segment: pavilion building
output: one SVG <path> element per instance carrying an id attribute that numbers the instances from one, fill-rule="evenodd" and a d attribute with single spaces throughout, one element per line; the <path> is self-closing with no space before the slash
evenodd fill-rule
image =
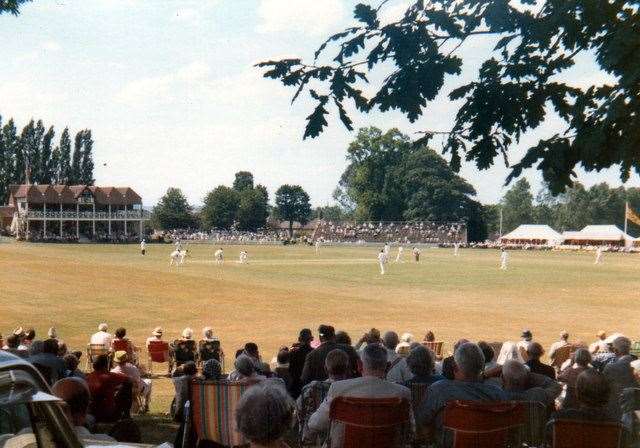
<path id="1" fill-rule="evenodd" d="M 78 240 L 82 238 L 95 239 L 98 235 L 105 238 L 121 237 L 125 239 L 142 238 L 145 221 L 149 220 L 151 214 L 142 208 L 142 199 L 131 187 L 107 187 L 83 185 L 38 185 L 25 184 L 9 186 L 9 204 L 1 208 L 0 213 L 5 227 L 7 217 L 11 216 L 11 228 L 17 233 L 22 229 L 26 240 L 37 234 L 41 238 L 71 236 Z"/>

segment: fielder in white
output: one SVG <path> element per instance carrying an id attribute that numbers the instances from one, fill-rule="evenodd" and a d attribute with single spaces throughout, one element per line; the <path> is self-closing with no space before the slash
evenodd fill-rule
<path id="1" fill-rule="evenodd" d="M 246 264 L 248 259 L 248 253 L 244 250 L 240 252 L 239 257 L 239 263 L 242 264 Z"/>
<path id="2" fill-rule="evenodd" d="M 184 264 L 184 260 L 187 255 L 188 250 L 174 250 L 170 255 L 170 262 L 169 267 L 173 266 L 175 261 L 176 266 Z"/>
<path id="3" fill-rule="evenodd" d="M 501 254 L 500 258 L 501 264 L 500 269 L 503 270 L 507 270 L 508 265 L 509 255 L 505 249 L 501 249 Z"/>
<path id="4" fill-rule="evenodd" d="M 460 243 L 456 242 L 455 244 L 454 242 L 454 256 L 458 256 L 459 255 L 459 251 Z"/>
<path id="5" fill-rule="evenodd" d="M 222 248 L 219 248 L 214 254 L 214 258 L 218 266 L 222 266 L 224 261 L 224 253 Z"/>
<path id="6" fill-rule="evenodd" d="M 388 259 L 383 248 L 383 250 L 381 250 L 377 257 L 380 268 L 380 271 L 381 275 L 384 275 L 386 271 L 385 270 L 385 263 L 386 265 Z"/>
<path id="7" fill-rule="evenodd" d="M 421 252 L 419 248 L 418 247 L 414 247 L 412 251 L 414 261 L 417 263 L 420 261 L 420 254 Z"/>
<path id="8" fill-rule="evenodd" d="M 144 239 L 142 239 L 141 243 L 140 241 L 140 245 L 141 255 L 143 255 L 143 257 L 146 253 L 146 240 Z"/>
<path id="9" fill-rule="evenodd" d="M 180 240 L 176 240 L 175 245 L 176 250 L 182 250 L 182 244 Z"/>
<path id="10" fill-rule="evenodd" d="M 602 247 L 598 247 L 596 251 L 595 263 L 593 264 L 602 264 L 603 262 L 603 251 Z"/>
<path id="11" fill-rule="evenodd" d="M 401 244 L 398 248 L 398 249 L 395 261 L 397 263 L 402 262 L 402 263 L 404 262 L 403 257 L 404 248 Z"/>
<path id="12" fill-rule="evenodd" d="M 390 247 L 389 243 L 385 243 L 384 248 L 383 250 L 387 258 L 388 258 L 390 251 Z"/>
<path id="13" fill-rule="evenodd" d="M 319 253 L 320 245 L 321 247 L 321 242 L 318 238 L 318 240 L 316 240 L 315 245 L 315 253 L 317 254 Z"/>

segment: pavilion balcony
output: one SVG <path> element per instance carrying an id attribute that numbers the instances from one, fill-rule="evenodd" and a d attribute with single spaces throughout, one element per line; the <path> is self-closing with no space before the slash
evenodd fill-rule
<path id="1" fill-rule="evenodd" d="M 27 219 L 31 219 L 72 220 L 143 220 L 150 219 L 150 212 L 146 210 L 134 210 L 105 212 L 96 211 L 95 213 L 92 211 L 61 211 L 49 211 L 29 210 L 26 214 Z"/>

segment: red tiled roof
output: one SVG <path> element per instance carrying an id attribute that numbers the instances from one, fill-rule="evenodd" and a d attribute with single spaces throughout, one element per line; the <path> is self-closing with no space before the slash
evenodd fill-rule
<path id="1" fill-rule="evenodd" d="M 12 218 L 15 211 L 15 208 L 12 206 L 0 206 L 0 218 Z"/>
<path id="2" fill-rule="evenodd" d="M 109 186 L 105 187 L 97 186 L 75 185 L 24 185 L 9 185 L 10 194 L 15 198 L 26 198 L 28 202 L 33 203 L 57 203 L 61 202 L 67 204 L 75 203 L 77 198 L 86 190 L 90 191 L 94 198 L 94 201 L 99 204 L 125 205 L 141 204 L 143 199 L 133 190 L 129 187 L 117 187 Z"/>

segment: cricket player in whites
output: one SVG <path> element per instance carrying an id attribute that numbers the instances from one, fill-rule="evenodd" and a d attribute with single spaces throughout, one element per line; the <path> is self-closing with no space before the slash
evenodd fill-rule
<path id="1" fill-rule="evenodd" d="M 602 264 L 603 262 L 603 249 L 600 245 L 596 250 L 595 264 Z"/>
<path id="2" fill-rule="evenodd" d="M 239 263 L 242 264 L 246 264 L 247 262 L 248 257 L 248 253 L 244 250 L 240 252 L 239 257 Z"/>
<path id="3" fill-rule="evenodd" d="M 385 242 L 384 248 L 383 250 L 387 258 L 389 257 L 390 250 L 390 246 L 388 242 Z"/>
<path id="4" fill-rule="evenodd" d="M 395 261 L 397 263 L 402 262 L 400 263 L 404 263 L 403 256 L 404 249 L 402 245 L 399 245 L 397 255 Z"/>
<path id="5" fill-rule="evenodd" d="M 378 257 L 378 262 L 380 267 L 380 271 L 381 275 L 384 275 L 386 271 L 385 270 L 385 264 L 386 264 L 388 260 L 387 255 L 383 248 L 379 253 L 377 259 Z"/>
<path id="6" fill-rule="evenodd" d="M 507 270 L 507 266 L 509 257 L 509 255 L 504 247 L 503 249 L 502 247 L 501 252 L 500 258 L 501 264 L 500 269 L 503 270 Z"/>
<path id="7" fill-rule="evenodd" d="M 141 243 L 140 241 L 140 245 L 141 255 L 143 255 L 143 257 L 146 253 L 146 240 L 144 239 L 142 239 Z"/>
<path id="8" fill-rule="evenodd" d="M 459 250 L 460 244 L 459 242 L 455 242 L 454 245 L 454 256 L 458 256 L 459 254 Z"/>
<path id="9" fill-rule="evenodd" d="M 413 254 L 413 258 L 416 263 L 419 263 L 421 250 L 417 247 L 413 247 L 412 254 Z"/>
<path id="10" fill-rule="evenodd" d="M 215 251 L 214 256 L 215 261 L 218 266 L 222 266 L 224 261 L 224 253 L 222 248 L 219 248 L 219 249 Z"/>
<path id="11" fill-rule="evenodd" d="M 170 255 L 170 262 L 169 267 L 173 266 L 175 264 L 177 266 L 184 264 L 184 260 L 187 255 L 188 251 L 188 250 L 184 249 L 186 250 L 174 250 Z"/>
<path id="12" fill-rule="evenodd" d="M 315 241 L 315 253 L 318 255 L 321 244 L 320 238 Z"/>

